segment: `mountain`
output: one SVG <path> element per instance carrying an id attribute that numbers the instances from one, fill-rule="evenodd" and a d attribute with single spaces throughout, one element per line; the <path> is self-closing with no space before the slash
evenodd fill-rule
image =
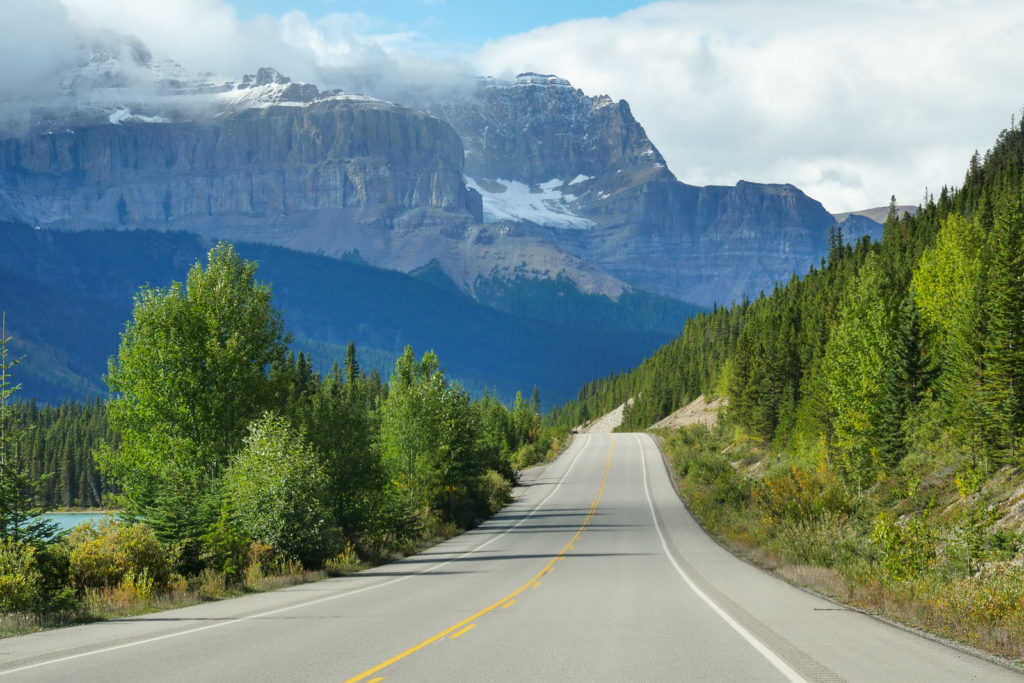
<path id="1" fill-rule="evenodd" d="M 518 223 L 525 232 L 602 269 L 616 278 L 642 289 L 709 305 L 736 300 L 805 270 L 826 252 L 829 231 L 835 222 L 820 204 L 791 185 L 767 185 L 740 181 L 735 187 L 697 187 L 678 182 L 626 103 L 603 96 L 590 97 L 557 76 L 528 73 L 508 82 L 484 77 L 472 88 L 441 99 L 408 98 L 405 102 L 447 121 L 459 133 L 466 151 L 465 173 L 469 187 L 481 192 L 485 221 Z"/>
<path id="2" fill-rule="evenodd" d="M 388 377 L 404 345 L 412 345 L 418 353 L 434 348 L 450 375 L 478 394 L 488 386 L 506 400 L 536 383 L 547 406 L 574 397 L 578 386 L 593 376 L 624 369 L 677 334 L 684 320 L 700 310 L 665 297 L 633 293 L 616 302 L 600 295 L 582 295 L 570 282 L 551 282 L 554 292 L 531 291 L 529 281 L 503 290 L 519 313 L 506 313 L 480 303 L 453 287 L 369 265 L 260 244 L 238 243 L 239 254 L 260 264 L 256 277 L 273 285 L 274 304 L 282 310 L 286 327 L 295 333 L 294 350 L 309 352 L 317 368 L 326 371 L 334 360 L 343 358 L 349 339 L 357 343 L 362 365 Z M 213 245 L 209 239 L 181 232 L 119 231 L 60 232 L 0 223 L 0 310 L 5 310 L 15 356 L 26 356 L 15 375 L 24 385 L 20 397 L 53 402 L 106 394 L 102 378 L 108 358 L 116 353 L 119 334 L 131 316 L 133 296 L 141 285 L 165 286 L 184 279 L 190 266 Z M 531 304 L 544 296 L 560 300 L 560 308 Z"/>
<path id="3" fill-rule="evenodd" d="M 854 242 L 866 234 L 876 241 L 882 239 L 883 227 L 890 210 L 889 206 L 834 214 L 833 217 L 842 230 L 847 242 Z M 909 205 L 899 205 L 895 207 L 898 217 L 907 214 L 912 216 L 916 214 L 918 207 Z"/>
<path id="4" fill-rule="evenodd" d="M 381 366 L 405 343 L 436 350 L 468 384 L 518 387 L 551 382 L 550 398 L 566 396 L 583 380 L 636 362 L 702 306 L 733 301 L 805 270 L 825 253 L 833 217 L 794 186 L 740 182 L 734 187 L 694 187 L 677 181 L 625 102 L 587 95 L 559 77 L 526 73 L 511 81 L 482 79 L 438 97 L 396 97 L 402 104 L 291 80 L 269 67 L 237 80 L 187 72 L 175 63 L 155 58 L 134 39 L 105 34 L 82 46 L 80 64 L 58 75 L 59 87 L 31 102 L 0 102 L 0 222 L 38 228 L 35 245 L 17 257 L 37 265 L 30 273 L 9 256 L 0 275 L 7 306 L 20 306 L 16 292 L 34 292 L 16 318 L 34 357 L 47 367 L 46 381 L 77 394 L 95 392 L 103 359 L 113 351 L 110 340 L 77 350 L 62 327 L 68 319 L 85 329 L 122 325 L 133 288 L 147 281 L 161 283 L 176 277 L 216 238 L 249 244 L 243 253 L 259 254 L 266 276 L 282 293 L 302 288 L 311 301 L 287 305 L 299 336 L 327 362 L 350 337 L 379 355 Z M 372 308 L 337 308 L 326 318 L 315 317 L 320 298 L 359 287 L 354 274 L 383 278 L 375 268 L 406 273 L 404 297 L 375 298 Z M 132 261 L 132 277 L 118 275 L 117 295 L 96 295 L 111 286 L 70 248 L 72 238 L 82 240 L 79 250 L 116 269 Z M 457 311 L 464 318 L 445 327 L 444 317 Z M 91 269 L 93 275 L 78 283 L 73 273 Z M 553 369 L 568 372 L 558 385 Z M 311 270 L 327 279 L 309 281 Z M 387 279 L 384 292 L 400 286 Z"/>
<path id="5" fill-rule="evenodd" d="M 485 78 L 441 94 L 397 96 L 407 107 L 362 95 L 295 82 L 267 67 L 237 82 L 207 74 L 190 74 L 171 61 L 155 59 L 138 40 L 107 34 L 82 47 L 81 64 L 60 74 L 61 96 L 36 102 L 27 125 L 0 124 L 0 220 L 61 229 L 129 229 L 182 230 L 206 236 L 272 244 L 337 257 L 357 253 L 369 265 L 410 272 L 435 264 L 460 289 L 474 295 L 478 283 L 567 277 L 582 292 L 616 297 L 635 288 L 707 305 L 734 300 L 804 271 L 825 253 L 833 217 L 794 186 L 740 183 L 733 187 L 694 187 L 678 181 L 625 102 L 583 93 L 558 76 L 529 73 L 508 81 Z"/>

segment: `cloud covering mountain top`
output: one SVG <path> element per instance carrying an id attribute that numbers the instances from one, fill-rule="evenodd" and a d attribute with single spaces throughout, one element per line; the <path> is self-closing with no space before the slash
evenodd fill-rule
<path id="1" fill-rule="evenodd" d="M 359 13 L 332 13 L 315 19 L 298 10 L 243 21 L 226 0 L 38 0 L 0 5 L 0 21 L 11 28 L 0 45 L 4 68 L 0 82 L 7 117 L 26 114 L 34 100 L 60 95 L 61 82 L 52 75 L 80 66 L 84 48 L 105 32 L 137 37 L 156 60 L 173 60 L 191 72 L 221 74 L 235 78 L 268 64 L 300 81 L 397 100 L 406 92 L 466 87 L 478 73 L 506 78 L 525 71 L 559 75 L 591 94 L 627 100 L 679 179 L 696 184 L 734 184 L 738 179 L 794 183 L 835 211 L 885 204 L 892 193 L 902 203 L 918 202 L 925 189 L 958 184 L 971 152 L 986 147 L 1024 101 L 1014 84 L 1024 81 L 1024 63 L 1017 56 L 1024 39 L 1024 6 L 1009 0 L 884 2 L 880 0 L 768 3 L 752 0 L 700 0 L 653 3 L 614 17 L 565 22 L 493 41 L 474 53 L 445 50 L 425 36 Z"/>

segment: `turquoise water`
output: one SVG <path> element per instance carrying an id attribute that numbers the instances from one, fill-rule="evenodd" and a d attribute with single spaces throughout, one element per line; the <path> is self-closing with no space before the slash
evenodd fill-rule
<path id="1" fill-rule="evenodd" d="M 65 513 L 50 513 L 42 515 L 43 518 L 51 520 L 55 522 L 59 525 L 61 530 L 68 530 L 84 522 L 101 519 L 112 513 L 104 512 L 67 512 Z"/>

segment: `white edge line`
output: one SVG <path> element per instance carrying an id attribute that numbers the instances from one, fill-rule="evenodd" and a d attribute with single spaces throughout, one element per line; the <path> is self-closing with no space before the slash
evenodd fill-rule
<path id="1" fill-rule="evenodd" d="M 525 522 L 544 506 L 547 502 L 560 488 L 590 441 L 590 435 L 586 434 L 587 440 L 577 453 L 569 467 L 562 476 L 553 490 L 524 518 L 498 535 L 452 559 L 408 575 L 378 584 L 263 612 L 195 628 L 145 639 L 43 661 L 0 672 L 0 677 L 41 667 L 174 638 L 243 622 L 348 597 L 360 593 L 385 587 L 441 568 L 476 552 L 509 533 Z"/>
<path id="2" fill-rule="evenodd" d="M 794 683 L 807 683 L 806 679 L 801 676 L 767 646 L 734 619 L 705 593 L 699 588 L 671 554 L 664 534 L 658 522 L 647 481 L 647 472 L 643 441 L 639 435 L 634 434 L 640 446 L 644 488 L 654 524 L 665 555 L 669 559 L 676 571 L 693 591 L 734 630 L 777 669 L 781 674 Z"/>

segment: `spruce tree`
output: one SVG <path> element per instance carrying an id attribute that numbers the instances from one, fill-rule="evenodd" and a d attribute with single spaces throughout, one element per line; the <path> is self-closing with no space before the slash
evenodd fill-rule
<path id="1" fill-rule="evenodd" d="M 0 316 L 0 541 L 9 540 L 40 545 L 51 540 L 57 534 L 57 525 L 40 517 L 47 510 L 38 503 L 41 486 L 45 479 L 32 477 L 22 462 L 18 449 L 26 432 L 15 424 L 12 418 L 11 398 L 20 388 L 21 384 L 11 384 L 11 370 L 20 363 L 20 358 L 10 358 L 9 345 L 13 338 L 7 336 L 5 313 Z"/>
<path id="2" fill-rule="evenodd" d="M 1024 250 L 1024 217 L 1019 201 L 1014 201 L 996 218 L 990 238 L 990 256 L 986 302 L 987 320 L 983 357 L 984 379 L 983 398 L 990 428 L 989 433 L 997 449 L 1008 450 L 1011 462 L 1016 460 L 1016 444 L 1024 417 Z"/>

